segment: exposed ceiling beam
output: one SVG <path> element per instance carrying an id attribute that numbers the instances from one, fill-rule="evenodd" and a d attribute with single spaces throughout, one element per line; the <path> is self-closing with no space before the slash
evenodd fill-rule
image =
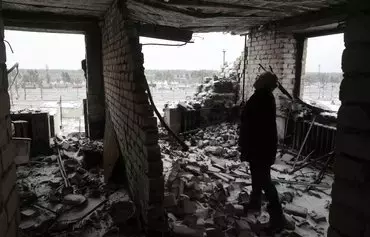
<path id="1" fill-rule="evenodd" d="M 141 24 L 137 23 L 136 26 L 139 35 L 141 36 L 155 38 L 169 40 L 185 42 L 191 41 L 193 32 L 192 31 L 180 29 L 172 27 L 155 25 L 149 24 Z"/>
<path id="2" fill-rule="evenodd" d="M 259 16 L 254 14 L 253 16 L 248 15 L 248 12 L 243 14 L 239 13 L 238 14 L 234 13 L 222 12 L 215 12 L 209 13 L 198 11 L 194 11 L 186 9 L 176 7 L 169 5 L 156 2 L 141 0 L 140 0 L 133 1 L 128 1 L 128 4 L 134 5 L 135 1 L 137 5 L 141 5 L 146 6 L 160 10 L 176 13 L 179 13 L 184 15 L 202 19 L 211 18 L 220 18 L 224 17 L 231 18 L 235 18 L 239 19 L 252 17 L 257 18 L 262 17 L 260 18 L 265 18 L 265 16 Z"/>
<path id="3" fill-rule="evenodd" d="M 318 11 L 311 12 L 305 13 L 300 15 L 287 18 L 277 21 L 269 23 L 274 25 L 280 29 L 286 31 L 290 31 L 294 32 L 294 31 L 299 29 L 301 30 L 307 28 L 331 24 L 336 23 L 343 21 L 348 14 L 348 8 L 346 4 L 335 6 L 330 8 L 326 8 L 322 10 Z"/>
<path id="4" fill-rule="evenodd" d="M 2 4 L 15 5 L 13 6 L 20 5 L 38 8 L 43 8 L 47 7 L 54 8 L 63 8 L 67 9 L 86 10 L 97 11 L 101 12 L 103 8 L 104 9 L 108 9 L 110 5 L 110 2 L 104 3 L 95 2 L 91 2 L 91 4 L 86 4 L 86 2 L 77 1 L 71 0 L 50 0 L 46 1 L 34 0 L 2 0 Z"/>
<path id="5" fill-rule="evenodd" d="M 264 11 L 281 12 L 279 11 L 274 9 L 261 7 L 257 7 L 243 4 L 235 4 L 224 2 L 214 2 L 210 1 L 194 0 L 170 0 L 164 4 L 185 7 L 200 8 L 215 9 L 219 10 L 221 8 L 227 9 L 244 10 L 260 10 Z"/>
<path id="6" fill-rule="evenodd" d="M 57 14 L 71 15 L 82 16 L 88 16 L 99 17 L 103 15 L 105 13 L 100 10 L 96 9 L 94 10 L 89 8 L 85 8 L 71 5 L 69 6 L 58 6 L 42 5 L 38 5 L 27 3 L 13 3 L 9 1 L 7 2 L 3 1 L 2 4 L 2 10 L 10 10 L 26 12 L 48 13 L 51 12 Z"/>
<path id="7" fill-rule="evenodd" d="M 63 15 L 51 13 L 29 12 L 18 11 L 10 10 L 2 10 L 2 14 L 4 22 L 5 27 L 12 29 L 28 30 L 30 31 L 35 30 L 39 31 L 72 32 L 78 32 L 82 33 L 87 31 L 93 28 L 98 27 L 98 18 L 94 17 L 81 17 L 70 15 Z"/>

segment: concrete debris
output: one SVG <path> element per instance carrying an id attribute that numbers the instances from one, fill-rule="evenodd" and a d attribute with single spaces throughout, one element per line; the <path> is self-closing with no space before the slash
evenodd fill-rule
<path id="1" fill-rule="evenodd" d="M 84 204 L 86 202 L 86 198 L 82 195 L 73 194 L 70 194 L 66 195 L 63 199 L 63 203 L 69 205 L 74 206 L 78 206 Z"/>
<path id="2" fill-rule="evenodd" d="M 262 213 L 245 214 L 243 205 L 249 202 L 251 187 L 251 178 L 248 168 L 248 164 L 238 160 L 239 156 L 237 149 L 237 125 L 226 123 L 199 130 L 192 134 L 185 135 L 185 140 L 190 144 L 194 144 L 187 152 L 183 152 L 171 142 L 170 138 L 160 128 L 160 139 L 159 144 L 163 154 L 162 158 L 166 185 L 164 204 L 168 214 L 169 222 L 175 224 L 176 233 L 180 236 L 195 236 L 204 232 L 208 236 L 257 236 L 260 229 L 268 225 L 269 219 L 266 202 L 263 200 Z M 276 183 L 280 199 L 283 204 L 287 222 L 286 231 L 291 235 L 293 230 L 298 228 L 300 232 L 305 233 L 313 230 L 308 224 L 308 220 L 316 218 L 313 211 L 328 213 L 305 201 L 308 196 L 323 204 L 318 206 L 324 207 L 327 197 L 319 197 L 305 188 L 287 183 Z M 293 174 L 286 172 L 292 169 L 289 157 L 275 165 L 271 172 L 272 178 L 278 177 L 293 182 L 297 181 L 307 183 L 312 182 L 312 175 L 302 175 L 299 179 Z M 326 229 L 328 225 L 321 217 L 316 220 Z M 237 155 L 232 157 L 227 155 L 231 151 L 235 151 Z M 312 172 L 312 169 L 306 168 L 301 171 Z M 319 230 L 316 226 L 314 231 L 318 234 Z M 324 187 L 314 187 L 320 190 Z M 310 218 L 307 217 L 310 210 Z"/>
<path id="3" fill-rule="evenodd" d="M 326 216 L 323 215 L 323 214 L 315 212 L 316 211 L 313 211 L 309 213 L 309 215 L 313 221 L 314 220 L 317 224 L 324 222 L 327 222 Z"/>
<path id="4" fill-rule="evenodd" d="M 90 154 L 84 150 L 94 151 L 91 153 L 102 153 L 103 149 L 102 141 L 91 141 L 86 138 L 68 137 L 58 137 L 55 144 L 60 148 L 61 158 L 70 187 L 66 188 L 59 168 L 57 151 L 55 149 L 53 155 L 32 157 L 27 165 L 17 166 L 17 188 L 20 198 L 20 229 L 21 235 L 30 236 L 63 236 L 67 233 L 71 236 L 92 236 L 88 234 L 93 232 L 97 236 L 103 236 L 118 227 L 120 235 L 127 231 L 132 225 L 132 219 L 136 212 L 135 206 L 126 191 L 118 186 L 105 184 L 103 174 L 96 161 L 90 168 L 87 161 Z M 92 159 L 96 159 L 96 154 L 92 154 Z"/>
<path id="5" fill-rule="evenodd" d="M 308 209 L 304 207 L 298 206 L 291 204 L 287 204 L 284 208 L 285 212 L 288 214 L 290 214 L 301 217 L 306 218 L 308 213 Z"/>
<path id="6" fill-rule="evenodd" d="M 21 215 L 27 218 L 32 217 L 36 215 L 37 215 L 37 211 L 33 209 L 26 209 L 21 211 Z"/>

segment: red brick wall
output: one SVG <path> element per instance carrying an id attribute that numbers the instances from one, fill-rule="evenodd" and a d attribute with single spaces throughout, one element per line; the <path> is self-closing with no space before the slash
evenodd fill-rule
<path id="1" fill-rule="evenodd" d="M 102 26 L 102 36 L 103 68 L 105 95 L 106 108 L 111 116 L 111 120 L 114 126 L 125 163 L 127 176 L 132 196 L 138 207 L 144 220 L 152 228 L 160 226 L 155 221 L 163 222 L 163 214 L 162 203 L 164 192 L 164 187 L 163 170 L 158 142 L 158 132 L 156 119 L 153 115 L 143 83 L 145 79 L 143 64 L 143 56 L 139 42 L 139 37 L 135 29 L 125 17 L 125 6 L 119 3 L 123 1 L 114 2 L 112 6 L 106 14 Z"/>
<path id="2" fill-rule="evenodd" d="M 16 187 L 16 168 L 14 162 L 15 150 L 14 145 L 11 144 L 11 133 L 10 110 L 10 102 L 8 92 L 8 80 L 6 72 L 7 70 L 5 52 L 5 46 L 3 41 L 4 37 L 4 27 L 1 15 L 0 16 L 0 83 L 0 159 L 0 230 L 1 236 L 8 237 L 16 237 L 19 219 L 18 204 L 19 204 L 18 195 Z"/>

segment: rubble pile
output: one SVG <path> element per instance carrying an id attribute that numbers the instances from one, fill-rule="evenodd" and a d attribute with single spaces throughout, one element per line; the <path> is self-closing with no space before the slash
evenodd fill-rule
<path id="1" fill-rule="evenodd" d="M 261 213 L 250 213 L 246 216 L 242 206 L 249 201 L 249 195 L 251 191 L 251 179 L 247 163 L 239 160 L 240 155 L 237 149 L 237 125 L 224 123 L 220 125 L 211 127 L 186 135 L 185 139 L 190 148 L 188 152 L 182 152 L 161 130 L 160 142 L 164 171 L 166 190 L 164 204 L 168 213 L 169 222 L 174 236 L 263 236 L 262 227 L 267 225 L 269 218 L 265 201 Z M 285 154 L 272 168 L 272 177 L 277 186 L 285 213 L 289 228 L 283 232 L 281 236 L 323 236 L 327 229 L 328 203 L 330 203 L 330 187 L 333 178 L 327 175 L 320 186 L 297 185 L 297 183 L 305 184 L 312 183 L 315 178 L 317 172 L 309 168 L 305 168 L 294 174 L 288 174 L 292 168 L 290 160 L 292 156 Z"/>
<path id="2" fill-rule="evenodd" d="M 219 74 L 212 77 L 205 77 L 202 84 L 198 87 L 196 92 L 193 98 L 186 101 L 182 101 L 178 103 L 169 103 L 165 104 L 165 108 L 177 108 L 179 107 L 188 110 L 196 110 L 202 108 L 221 108 L 219 109 L 231 108 L 235 105 L 238 100 L 240 85 L 240 79 L 242 75 L 242 66 L 243 58 L 239 57 L 234 63 L 226 66 Z"/>
<path id="3" fill-rule="evenodd" d="M 233 75 L 228 78 L 223 78 L 216 76 L 212 78 L 208 77 L 204 79 L 204 83 L 198 87 L 197 92 L 194 99 L 203 107 L 210 108 L 216 107 L 223 108 L 230 108 L 234 105 L 237 100 L 237 98 L 239 91 L 239 85 L 237 77 Z"/>
<path id="4" fill-rule="evenodd" d="M 103 157 L 103 140 L 95 140 L 93 141 L 80 135 L 79 133 L 71 133 L 68 137 L 62 136 L 57 136 L 57 140 L 56 142 L 60 144 L 61 148 L 63 148 L 63 154 L 71 159 L 79 159 L 83 167 L 89 169 L 91 168 L 102 167 Z"/>
<path id="5" fill-rule="evenodd" d="M 238 100 L 240 85 L 240 78 L 242 74 L 242 70 L 241 69 L 243 60 L 240 56 L 234 63 L 226 66 L 218 76 L 209 77 L 205 78 L 203 84 L 198 87 L 197 92 L 194 99 L 204 107 L 209 108 L 217 107 L 220 108 L 229 108 L 233 107 Z"/>
<path id="6" fill-rule="evenodd" d="M 98 162 L 92 162 L 88 161 L 92 153 L 92 159 L 96 159 L 97 154 L 101 154 L 103 146 L 101 141 L 93 141 L 75 136 L 59 137 L 55 140 L 54 148 L 55 155 L 33 157 L 27 165 L 17 167 L 17 185 L 21 203 L 20 207 L 21 219 L 20 226 L 21 236 L 131 236 L 119 234 L 135 231 L 136 220 L 135 215 L 135 206 L 122 186 L 105 184 L 103 174 Z"/>

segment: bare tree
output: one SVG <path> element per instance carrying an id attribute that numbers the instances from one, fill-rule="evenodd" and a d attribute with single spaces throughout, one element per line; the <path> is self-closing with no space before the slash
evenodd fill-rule
<path id="1" fill-rule="evenodd" d="M 50 85 L 51 79 L 49 72 L 49 68 L 47 64 L 46 63 L 45 69 L 46 67 L 46 81 L 48 85 Z"/>
<path id="2" fill-rule="evenodd" d="M 71 78 L 68 72 L 62 72 L 61 74 L 62 80 L 66 83 L 71 83 Z"/>

